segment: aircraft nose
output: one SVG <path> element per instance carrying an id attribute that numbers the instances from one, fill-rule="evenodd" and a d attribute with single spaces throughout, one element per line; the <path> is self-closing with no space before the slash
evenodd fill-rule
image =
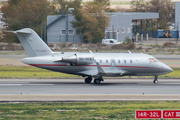
<path id="1" fill-rule="evenodd" d="M 173 69 L 169 67 L 170 68 L 170 72 L 173 72 Z"/>
<path id="2" fill-rule="evenodd" d="M 168 73 L 173 72 L 173 69 L 166 65 L 165 64 L 165 69 L 166 69 Z"/>
<path id="3" fill-rule="evenodd" d="M 167 73 L 173 72 L 173 69 L 171 68 L 167 65 L 161 62 L 160 65 L 162 69 L 162 71 L 160 71 L 164 74 L 168 74 Z"/>

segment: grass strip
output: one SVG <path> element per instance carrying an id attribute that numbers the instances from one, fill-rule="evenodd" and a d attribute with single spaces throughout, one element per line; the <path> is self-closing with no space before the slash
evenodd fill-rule
<path id="1" fill-rule="evenodd" d="M 80 78 L 80 76 L 68 74 L 57 72 L 50 71 L 45 69 L 38 68 L 30 66 L 0 66 L 0 78 Z"/>
<path id="2" fill-rule="evenodd" d="M 135 110 L 171 110 L 171 109 L 175 110 L 180 109 L 180 101 L 128 101 L 124 102 L 95 102 L 75 103 L 0 103 L 0 119 L 13 119 L 24 120 L 22 119 L 30 120 L 39 119 L 39 120 L 43 119 L 54 120 L 58 119 L 63 120 L 87 120 L 114 119 L 135 119 Z"/>
<path id="3" fill-rule="evenodd" d="M 43 69 L 30 66 L 0 66 L 0 78 L 51 78 L 55 79 L 58 78 L 56 79 L 65 78 L 83 78 L 80 76 L 68 74 L 57 72 L 55 72 Z M 168 74 L 164 75 L 160 75 L 159 78 L 180 78 L 180 68 L 173 68 L 174 71 Z M 153 76 L 133 76 L 130 78 L 153 78 Z M 128 78 L 126 77 L 128 76 L 124 77 L 122 78 Z"/>

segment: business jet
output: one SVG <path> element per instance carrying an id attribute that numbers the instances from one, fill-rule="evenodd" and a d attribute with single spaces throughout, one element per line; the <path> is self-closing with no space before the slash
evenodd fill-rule
<path id="1" fill-rule="evenodd" d="M 58 72 L 77 75 L 81 76 L 85 78 L 85 83 L 91 83 L 93 78 L 94 78 L 94 84 L 98 84 L 102 82 L 104 76 L 116 77 L 129 76 L 154 76 L 154 84 L 158 83 L 158 75 L 161 75 L 169 73 L 173 71 L 170 67 L 159 61 L 154 57 L 153 56 L 141 53 L 131 53 L 130 51 L 126 53 L 93 53 L 90 51 L 86 53 L 76 52 L 53 52 L 44 42 L 37 34 L 35 31 L 29 28 L 24 28 L 24 29 L 13 31 L 17 36 L 26 52 L 28 56 L 28 57 L 21 60 L 24 63 L 33 66 Z"/>

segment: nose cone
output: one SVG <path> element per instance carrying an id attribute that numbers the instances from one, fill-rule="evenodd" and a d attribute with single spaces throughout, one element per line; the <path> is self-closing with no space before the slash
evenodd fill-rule
<path id="1" fill-rule="evenodd" d="M 169 67 L 170 68 L 170 72 L 173 72 L 173 69 Z"/>
<path id="2" fill-rule="evenodd" d="M 173 72 L 173 69 L 168 66 L 164 64 L 163 68 L 165 69 L 167 75 L 167 73 Z"/>
<path id="3" fill-rule="evenodd" d="M 173 69 L 168 66 L 167 65 L 167 70 L 169 73 L 174 71 L 173 70 Z"/>
<path id="4" fill-rule="evenodd" d="M 174 70 L 165 64 L 161 62 L 159 62 L 160 67 L 159 65 L 159 67 L 162 69 L 160 71 L 161 75 L 171 73 L 169 72 L 174 72 L 172 71 Z"/>

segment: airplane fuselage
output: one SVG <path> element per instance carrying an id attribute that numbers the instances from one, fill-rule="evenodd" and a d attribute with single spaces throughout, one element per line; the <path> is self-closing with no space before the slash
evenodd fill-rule
<path id="1" fill-rule="evenodd" d="M 172 69 L 163 63 L 154 58 L 153 56 L 145 54 L 139 53 L 85 53 L 88 54 L 93 54 L 94 58 L 93 63 L 91 64 L 82 65 L 72 64 L 67 62 L 57 61 L 60 60 L 64 57 L 70 56 L 76 54 L 83 54 L 81 53 L 61 53 L 55 52 L 51 55 L 44 56 L 30 57 L 26 58 L 21 61 L 26 64 L 42 68 L 65 73 L 78 75 L 85 76 L 96 76 L 98 73 L 97 65 L 96 62 L 98 62 L 104 71 L 106 73 L 101 76 L 123 76 L 127 75 L 134 76 L 150 76 L 166 74 L 172 71 Z M 153 62 L 149 59 L 154 59 L 158 61 Z"/>

